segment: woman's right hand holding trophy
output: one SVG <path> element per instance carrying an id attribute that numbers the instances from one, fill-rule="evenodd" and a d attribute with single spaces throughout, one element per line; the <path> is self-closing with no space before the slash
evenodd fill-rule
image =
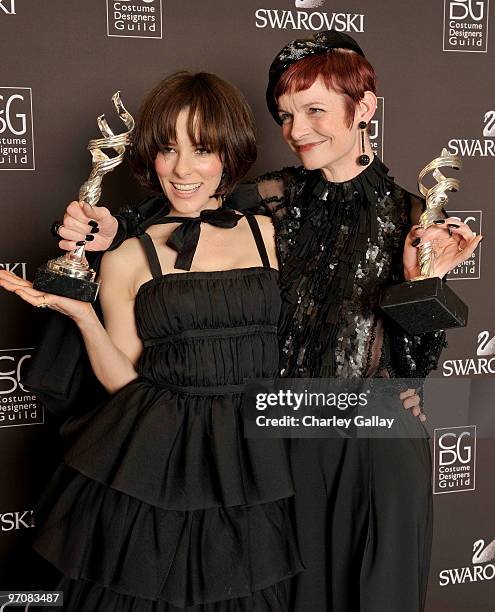
<path id="1" fill-rule="evenodd" d="M 93 207 L 84 202 L 72 201 L 67 207 L 62 222 L 56 222 L 52 227 L 53 233 L 60 237 L 59 246 L 62 250 L 73 251 L 84 242 L 86 251 L 104 251 L 109 248 L 117 232 L 118 223 L 108 208 L 101 206 Z"/>

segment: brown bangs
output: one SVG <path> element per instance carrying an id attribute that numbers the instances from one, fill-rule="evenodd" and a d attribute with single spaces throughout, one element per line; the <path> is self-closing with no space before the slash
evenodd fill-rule
<path id="1" fill-rule="evenodd" d="M 189 109 L 187 126 L 189 138 L 194 144 L 203 146 L 218 154 L 224 165 L 224 176 L 218 190 L 218 195 L 224 195 L 233 189 L 235 185 L 245 174 L 256 158 L 255 128 L 253 115 L 244 97 L 234 86 L 214 75 L 207 73 L 192 74 L 187 72 L 179 72 L 173 74 L 160 83 L 148 96 L 141 107 L 136 126 L 131 160 L 136 174 L 141 183 L 149 190 L 156 193 L 162 190 L 154 169 L 154 162 L 158 153 L 168 146 L 176 142 L 176 127 L 178 115 L 185 109 Z"/>

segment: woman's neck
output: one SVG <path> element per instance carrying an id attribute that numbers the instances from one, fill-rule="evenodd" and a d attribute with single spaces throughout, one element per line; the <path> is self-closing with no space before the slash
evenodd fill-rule
<path id="1" fill-rule="evenodd" d="M 204 205 L 197 208 L 191 211 L 182 211 L 175 209 L 170 202 L 170 210 L 167 216 L 186 217 L 198 217 L 203 210 L 214 210 L 222 206 L 222 202 L 221 198 L 210 198 Z"/>
<path id="2" fill-rule="evenodd" d="M 366 167 L 359 164 L 358 159 L 362 152 L 361 150 L 353 152 L 350 156 L 345 159 L 340 160 L 334 164 L 321 168 L 321 172 L 325 180 L 335 183 L 341 183 L 349 181 L 353 179 L 359 175 L 369 167 L 373 161 L 374 157 L 374 153 L 370 143 L 369 138 L 366 138 L 364 153 L 369 156 L 370 162 Z"/>

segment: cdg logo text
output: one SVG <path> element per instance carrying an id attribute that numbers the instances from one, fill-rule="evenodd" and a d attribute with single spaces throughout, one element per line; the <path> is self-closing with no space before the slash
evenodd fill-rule
<path id="1" fill-rule="evenodd" d="M 15 364 L 16 360 L 13 356 L 7 355 L 0 355 L 0 383 L 4 382 L 9 382 L 12 386 L 7 389 L 2 389 L 0 386 L 0 395 L 12 393 L 16 392 L 18 388 L 25 392 L 29 391 L 21 384 L 21 372 L 23 364 L 26 360 L 32 357 L 28 354 L 24 354 L 18 361 L 16 366 Z M 10 362 L 14 367 L 14 369 L 3 369 L 2 362 Z M 4 365 L 8 368 L 7 364 Z"/>
<path id="2" fill-rule="evenodd" d="M 4 105 L 4 96 L 0 94 L 0 106 L 4 106 L 4 108 L 0 108 L 0 135 L 8 128 L 14 135 L 22 135 L 26 133 L 27 129 L 27 121 L 25 113 L 19 113 L 13 114 L 12 106 L 17 99 L 25 102 L 24 96 L 17 94 L 13 94 L 7 98 L 7 100 Z"/>
<path id="3" fill-rule="evenodd" d="M 465 20 L 468 16 L 475 21 L 481 21 L 484 17 L 484 1 L 479 1 L 473 2 L 473 0 L 455 0 L 450 3 L 450 19 Z M 474 5 L 478 11 L 473 10 Z"/>
<path id="4" fill-rule="evenodd" d="M 471 435 L 468 431 L 464 431 L 458 436 L 453 432 L 446 433 L 441 436 L 438 441 L 439 446 L 442 450 L 439 451 L 439 455 L 440 465 L 450 465 L 457 461 L 463 464 L 468 464 L 471 460 L 472 449 L 469 444 L 461 446 L 463 440 L 466 436 L 470 439 Z M 448 438 L 453 439 L 451 443 L 447 442 Z M 458 441 L 454 441 L 456 437 Z"/>

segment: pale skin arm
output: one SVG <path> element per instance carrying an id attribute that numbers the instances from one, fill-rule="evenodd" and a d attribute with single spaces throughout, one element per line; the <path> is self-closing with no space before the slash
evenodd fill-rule
<path id="1" fill-rule="evenodd" d="M 71 317 L 80 329 L 94 373 L 106 390 L 110 393 L 114 393 L 137 377 L 136 364 L 142 350 L 142 343 L 137 334 L 134 315 L 133 274 L 129 259 L 129 249 L 124 249 L 121 257 L 117 256 L 117 251 L 104 255 L 101 267 L 101 280 L 100 299 L 106 327 L 100 322 L 91 304 L 38 291 L 32 288 L 32 283 L 4 270 L 0 271 L 0 286 L 9 291 L 13 292 L 29 303 L 35 306 L 45 303 L 51 308 Z"/>
<path id="2" fill-rule="evenodd" d="M 101 285 L 99 295 L 104 321 L 104 327 L 92 307 L 88 317 L 80 320 L 78 325 L 84 340 L 93 371 L 101 383 L 109 393 L 113 393 L 137 377 L 136 365 L 143 348 L 142 343 L 137 333 L 134 311 L 134 279 L 130 270 L 134 269 L 129 259 L 129 249 L 123 248 L 103 255 L 100 272 Z"/>

